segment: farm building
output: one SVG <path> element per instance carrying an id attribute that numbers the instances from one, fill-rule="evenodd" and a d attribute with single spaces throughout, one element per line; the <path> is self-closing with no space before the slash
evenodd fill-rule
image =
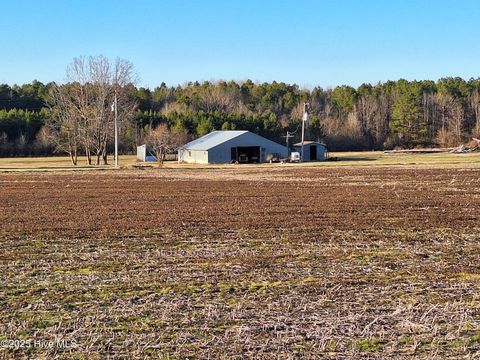
<path id="1" fill-rule="evenodd" d="M 137 160 L 143 162 L 156 161 L 156 159 L 154 155 L 152 155 L 152 151 L 146 144 L 142 144 L 144 145 L 137 146 Z"/>
<path id="2" fill-rule="evenodd" d="M 254 163 L 267 161 L 267 156 L 271 154 L 280 157 L 287 157 L 287 148 L 284 146 L 248 131 L 227 130 L 229 131 L 214 131 L 206 135 L 186 144 L 179 149 L 178 154 L 178 161 L 190 163 L 229 163 L 233 162 L 246 163 Z"/>
<path id="3" fill-rule="evenodd" d="M 319 142 L 311 141 L 304 141 L 303 146 L 304 148 L 303 161 L 322 161 L 326 159 L 327 155 L 327 150 L 325 145 Z M 301 152 L 302 146 L 302 142 L 294 144 L 295 151 Z"/>

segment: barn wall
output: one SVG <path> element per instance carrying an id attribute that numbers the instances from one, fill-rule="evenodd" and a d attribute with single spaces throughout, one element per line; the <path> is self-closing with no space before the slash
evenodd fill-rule
<path id="1" fill-rule="evenodd" d="M 310 147 L 311 146 L 308 145 L 304 146 L 304 152 L 303 161 L 311 161 L 310 156 Z M 301 154 L 301 148 L 300 146 L 299 151 Z"/>
<path id="2" fill-rule="evenodd" d="M 197 163 L 208 163 L 208 152 L 203 150 L 195 150 L 181 149 L 178 153 L 178 162 Z"/>
<path id="3" fill-rule="evenodd" d="M 325 160 L 325 147 L 323 146 L 317 146 L 317 159 L 321 161 Z"/>
<path id="4" fill-rule="evenodd" d="M 310 146 L 308 145 L 304 145 L 304 152 L 303 161 L 306 162 L 310 161 Z M 296 147 L 295 146 L 295 151 L 299 152 L 301 157 L 302 151 L 302 147 L 300 146 Z"/>
<path id="5" fill-rule="evenodd" d="M 317 144 L 312 144 L 317 146 L 317 161 L 321 161 L 325 160 L 325 148 L 323 145 Z M 307 162 L 311 161 L 310 156 L 310 144 L 308 144 L 304 146 L 304 156 L 303 161 Z M 297 146 L 299 147 L 295 147 L 295 151 L 298 151 L 301 155 L 301 146 Z"/>
<path id="6" fill-rule="evenodd" d="M 230 163 L 231 159 L 231 147 L 239 147 L 260 146 L 260 154 L 261 162 L 265 162 L 267 154 L 278 153 L 283 157 L 287 157 L 287 148 L 281 145 L 262 137 L 252 133 L 246 133 L 233 139 L 227 141 L 209 150 L 209 158 L 208 156 L 209 163 Z"/>
<path id="7" fill-rule="evenodd" d="M 236 137 L 209 149 L 210 150 L 196 150 L 180 149 L 178 152 L 178 158 L 179 162 L 196 163 L 230 163 L 231 159 L 231 147 L 240 147 L 259 146 L 261 162 L 265 162 L 267 154 L 278 153 L 282 157 L 287 157 L 287 148 L 284 146 L 253 133 L 245 133 Z"/>

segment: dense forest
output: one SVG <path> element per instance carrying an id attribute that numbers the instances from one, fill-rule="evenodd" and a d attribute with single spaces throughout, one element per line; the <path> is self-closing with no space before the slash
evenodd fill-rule
<path id="1" fill-rule="evenodd" d="M 301 123 L 304 101 L 309 103 L 308 139 L 325 141 L 330 150 L 366 150 L 389 149 L 397 147 L 456 146 L 480 135 L 480 79 L 465 80 L 457 77 L 448 77 L 436 81 L 390 81 L 374 85 L 363 84 L 356 89 L 349 86 L 339 86 L 332 89 L 314 88 L 310 90 L 301 89 L 296 85 L 281 83 L 255 83 L 249 80 L 242 82 L 228 81 L 189 83 L 182 86 L 170 87 L 163 83 L 153 90 L 131 85 L 124 88 L 136 105 L 134 112 L 122 119 L 121 148 L 122 152 L 133 152 L 136 145 L 141 144 L 149 130 L 160 124 L 165 124 L 170 128 L 185 131 L 193 138 L 203 135 L 215 129 L 246 129 L 283 143 L 286 131 L 295 131 Z M 10 86 L 6 84 L 0 85 L 0 156 L 42 155 L 55 153 L 56 145 L 50 141 L 44 125 L 53 112 L 48 102 L 50 90 L 56 84 L 34 81 L 29 84 Z"/>

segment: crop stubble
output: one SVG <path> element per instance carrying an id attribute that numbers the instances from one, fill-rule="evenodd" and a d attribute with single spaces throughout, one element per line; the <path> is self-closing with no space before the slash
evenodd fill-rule
<path id="1" fill-rule="evenodd" d="M 265 357 L 384 358 L 479 357 L 480 343 L 480 179 L 480 170 L 465 168 L 366 167 L 348 168 L 260 168 L 241 167 L 229 169 L 167 170 L 80 173 L 0 174 L 0 209 L 2 216 L 0 231 L 0 339 L 75 339 L 77 346 L 72 348 L 0 350 L 7 357 L 47 356 L 100 358 L 159 357 Z"/>

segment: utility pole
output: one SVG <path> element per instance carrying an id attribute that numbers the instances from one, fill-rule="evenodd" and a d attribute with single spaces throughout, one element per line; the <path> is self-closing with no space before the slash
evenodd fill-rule
<path id="1" fill-rule="evenodd" d="M 290 156 L 289 139 L 294 137 L 294 134 L 296 134 L 298 130 L 298 125 L 296 129 L 296 130 L 292 132 L 288 131 L 287 130 L 287 134 L 285 136 L 281 136 L 286 138 L 287 156 L 288 157 Z"/>
<path id="2" fill-rule="evenodd" d="M 304 142 L 305 126 L 306 121 L 307 123 L 308 117 L 307 109 L 308 107 L 308 103 L 304 103 L 304 109 L 302 121 L 302 125 L 301 144 L 301 160 L 303 163 L 304 157 Z"/>
<path id="3" fill-rule="evenodd" d="M 118 113 L 117 106 L 118 108 L 117 95 L 117 91 L 115 90 L 114 100 L 114 104 L 112 106 L 114 113 L 114 143 L 115 141 L 114 147 L 115 167 L 115 168 L 119 168 L 118 149 Z"/>
<path id="4" fill-rule="evenodd" d="M 286 138 L 287 156 L 288 157 L 290 156 L 289 145 L 289 139 L 294 137 L 294 135 L 292 135 L 296 132 L 290 133 L 292 132 L 287 131 L 287 133 L 284 137 Z"/>

